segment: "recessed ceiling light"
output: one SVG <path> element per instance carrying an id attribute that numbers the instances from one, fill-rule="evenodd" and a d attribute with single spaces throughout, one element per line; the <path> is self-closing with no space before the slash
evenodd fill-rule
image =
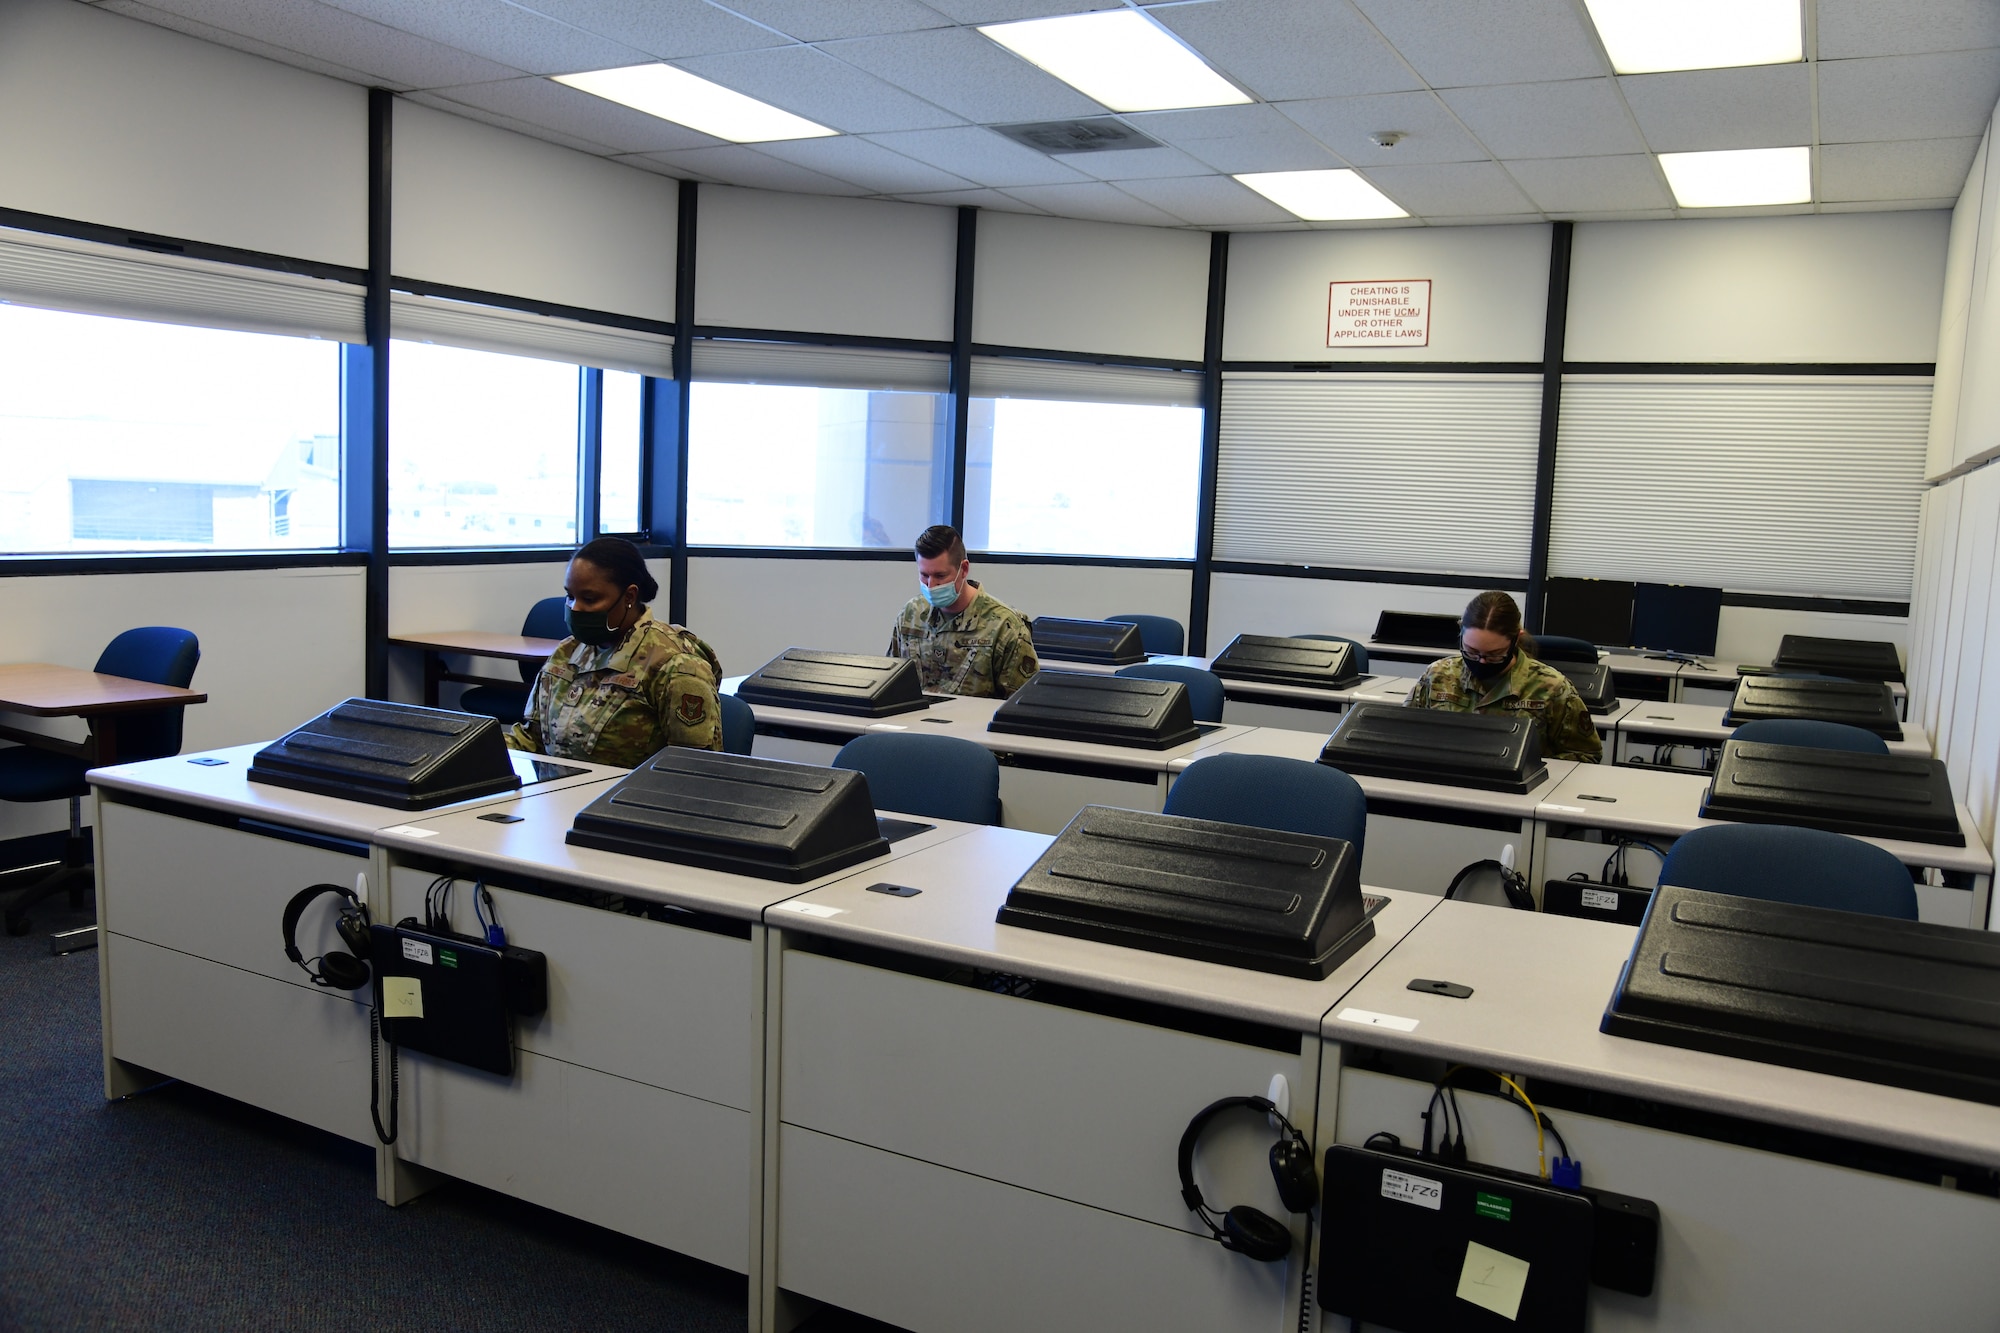
<path id="1" fill-rule="evenodd" d="M 1116 112 L 1132 112 L 1243 104 L 1254 100 L 1215 72 L 1198 56 L 1143 13 L 1123 8 L 979 27 L 983 34 Z"/>
<path id="2" fill-rule="evenodd" d="M 1803 59 L 1802 0 L 1612 0 L 1584 0 L 1616 72 L 1627 74 L 1798 62 Z"/>
<path id="3" fill-rule="evenodd" d="M 1805 203 L 1811 201 L 1811 166 L 1808 146 L 1764 149 L 1671 153 L 1659 154 L 1660 162 L 1680 207 L 1701 208 Z"/>
<path id="4" fill-rule="evenodd" d="M 1408 217 L 1408 212 L 1390 200 L 1357 173 L 1347 168 L 1238 174 L 1233 178 L 1303 219 L 1315 221 L 1381 219 Z"/>
<path id="5" fill-rule="evenodd" d="M 658 63 L 553 76 L 554 81 L 731 142 L 749 143 L 831 136 L 839 132 L 669 65 Z"/>

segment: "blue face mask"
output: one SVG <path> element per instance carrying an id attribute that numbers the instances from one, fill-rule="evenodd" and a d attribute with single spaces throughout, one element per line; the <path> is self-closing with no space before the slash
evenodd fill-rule
<path id="1" fill-rule="evenodd" d="M 957 601 L 960 595 L 960 589 L 957 581 L 935 586 L 920 584 L 920 593 L 929 605 L 935 609 L 945 609 Z"/>

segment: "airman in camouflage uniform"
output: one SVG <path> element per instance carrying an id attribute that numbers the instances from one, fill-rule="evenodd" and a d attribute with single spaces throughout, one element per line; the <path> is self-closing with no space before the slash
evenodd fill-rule
<path id="1" fill-rule="evenodd" d="M 721 749 L 721 717 L 716 691 L 723 671 L 712 648 L 690 630 L 655 619 L 648 610 L 617 645 L 590 647 L 573 638 L 565 639 L 536 677 L 524 720 L 509 730 L 505 740 L 511 748 L 631 769 L 667 745 L 714 750 Z"/>
<path id="2" fill-rule="evenodd" d="M 1557 670 L 1517 650 L 1510 666 L 1487 682 L 1478 681 L 1465 668 L 1465 661 L 1457 652 L 1434 663 L 1417 683 L 1406 702 L 1409 707 L 1531 718 L 1540 730 L 1544 757 L 1596 762 L 1602 757 L 1602 742 L 1574 685 Z"/>
<path id="3" fill-rule="evenodd" d="M 1021 615 L 973 584 L 977 595 L 961 612 L 932 608 L 922 596 L 911 599 L 902 610 L 892 634 L 888 656 L 915 660 L 926 692 L 1007 698 L 1040 669 L 1029 629 Z"/>

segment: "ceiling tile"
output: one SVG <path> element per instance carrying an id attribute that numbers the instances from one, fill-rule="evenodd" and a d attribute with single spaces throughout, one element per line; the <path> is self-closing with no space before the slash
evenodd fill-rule
<path id="1" fill-rule="evenodd" d="M 1581 5 L 1568 0 L 1355 0 L 1358 6 L 1432 88 L 1587 78 L 1610 72 L 1586 24 Z"/>
<path id="2" fill-rule="evenodd" d="M 681 125 L 657 118 L 538 76 L 433 90 L 442 101 L 433 103 L 466 115 L 465 107 L 475 108 L 626 153 L 670 151 L 717 145 L 723 141 Z"/>
<path id="3" fill-rule="evenodd" d="M 1507 161 L 1504 165 L 1516 182 L 1543 211 L 1556 215 L 1671 209 L 1673 202 L 1651 156 L 1643 154 L 1630 155 Z"/>
<path id="4" fill-rule="evenodd" d="M 1205 164 L 1172 146 L 1061 155 L 1060 161 L 1075 171 L 1100 180 L 1119 181 L 1196 175 L 1204 173 Z"/>
<path id="5" fill-rule="evenodd" d="M 865 133 L 962 125 L 961 118 L 809 46 L 795 46 L 706 57 L 674 62 L 695 74 L 844 132 Z"/>
<path id="6" fill-rule="evenodd" d="M 1072 183 L 1088 179 L 1048 155 L 1026 147 L 982 127 L 957 128 L 893 133 L 869 137 L 882 146 L 984 186 L 1006 188 L 1018 185 Z"/>
<path id="7" fill-rule="evenodd" d="M 936 206 L 955 207 L 967 206 L 1006 212 L 1042 215 L 1042 211 L 998 190 L 986 189 L 914 193 L 895 196 L 905 201 Z"/>
<path id="8" fill-rule="evenodd" d="M 611 146 L 580 138 L 510 116 L 452 101 L 436 92 L 420 90 L 404 95 L 409 101 L 457 116 L 586 153 L 609 156 L 615 152 Z"/>
<path id="9" fill-rule="evenodd" d="M 1185 152 L 1218 171 L 1232 174 L 1248 172 L 1305 170 L 1338 168 L 1348 165 L 1344 160 L 1299 128 L 1289 127 L 1289 133 L 1258 134 L 1235 138 L 1198 140 L 1181 145 Z"/>
<path id="10" fill-rule="evenodd" d="M 827 43 L 819 49 L 967 119 L 983 123 L 1047 120 L 1102 113 L 1100 105 L 971 29 L 955 28 Z"/>
<path id="11" fill-rule="evenodd" d="M 1180 35 L 1218 69 L 1266 101 L 1294 100 L 1413 90 L 1423 86 L 1381 37 L 1345 0 L 1218 0 L 1214 3 L 1170 6 L 1151 11 L 1154 17 Z"/>
<path id="12" fill-rule="evenodd" d="M 1622 76 L 1618 82 L 1647 142 L 1656 153 L 1794 146 L 1812 143 L 1811 93 L 1808 68 L 1802 64 Z"/>
<path id="13" fill-rule="evenodd" d="M 1498 164 L 1490 162 L 1404 165 L 1371 168 L 1363 174 L 1385 194 L 1412 213 L 1424 218 L 1459 216 L 1513 215 L 1535 211 L 1535 207 Z"/>
<path id="14" fill-rule="evenodd" d="M 857 196 L 871 193 L 865 188 L 788 162 L 745 145 L 729 145 L 644 156 L 674 169 L 675 173 L 725 184 L 787 192 Z"/>
<path id="15" fill-rule="evenodd" d="M 1817 0 L 1818 57 L 1823 60 L 1961 50 L 2000 46 L 2000 6 L 1989 0 L 1897 0 L 1891 5 L 1879 0 Z"/>
<path id="16" fill-rule="evenodd" d="M 1821 62 L 1819 66 L 1820 136 L 1824 143 L 1977 136 L 1982 133 L 2000 96 L 2000 49 L 1970 52 Z"/>
<path id="17" fill-rule="evenodd" d="M 263 41 L 226 30 L 133 0 L 100 0 L 94 7 L 190 36 L 223 47 L 259 56 L 288 66 L 326 75 L 343 81 L 366 83 L 378 77 Z"/>
<path id="18" fill-rule="evenodd" d="M 913 31 L 952 25 L 954 20 L 918 0 L 840 0 L 836 5 L 823 0 L 718 0 L 724 7 L 749 19 L 806 42 Z"/>
<path id="19" fill-rule="evenodd" d="M 1875 201 L 1958 196 L 1964 186 L 1979 139 L 1967 138 L 1906 142 L 1847 143 L 1822 146 L 1819 153 L 1819 198 L 1830 202 Z"/>
<path id="20" fill-rule="evenodd" d="M 1091 182 L 1082 184 L 1010 187 L 1006 192 L 1031 205 L 1061 216 L 1100 221 L 1159 226 L 1178 226 L 1181 220 L 1106 183 Z"/>
<path id="21" fill-rule="evenodd" d="M 972 184 L 958 176 L 894 152 L 865 139 L 849 136 L 761 144 L 757 148 L 767 155 L 865 187 L 877 193 L 901 194 L 966 189 Z"/>
<path id="22" fill-rule="evenodd" d="M 664 60 L 786 44 L 786 37 L 699 0 L 512 0 L 516 5 Z"/>
<path id="23" fill-rule="evenodd" d="M 1819 212 L 1830 214 L 1887 211 L 1915 211 L 1950 210 L 1959 200 L 1954 196 L 1930 199 L 1904 199 L 1885 201 L 1829 202 L 1820 206 Z"/>
<path id="24" fill-rule="evenodd" d="M 1465 131 L 1446 105 L 1432 92 L 1415 92 L 1352 98 L 1281 103 L 1279 109 L 1313 136 L 1355 165 L 1449 162 L 1489 160 L 1492 154 Z M 1368 136 L 1379 131 L 1400 131 L 1404 136 L 1392 150 L 1379 147 Z"/>
<path id="25" fill-rule="evenodd" d="M 1492 153 L 1502 158 L 1574 157 L 1642 152 L 1646 148 L 1609 77 L 1585 80 L 1454 89 L 1439 95 Z"/>
<path id="26" fill-rule="evenodd" d="M 1295 221 L 1292 215 L 1260 195 L 1226 177 L 1209 176 L 1121 182 L 1121 190 L 1193 225 L 1208 227 L 1235 227 L 1248 224 Z"/>
<path id="27" fill-rule="evenodd" d="M 416 5 L 404 0 L 336 0 L 338 8 L 529 73 L 550 74 L 645 63 L 650 57 L 647 53 L 497 0 L 426 0 Z"/>
<path id="28" fill-rule="evenodd" d="M 1295 127 L 1274 107 L 1261 103 L 1171 111 L 1122 114 L 1121 118 L 1152 136 L 1176 145 L 1204 139 L 1231 138 L 1254 134 L 1290 131 Z"/>
<path id="29" fill-rule="evenodd" d="M 520 71 L 386 26 L 315 0 L 163 0 L 153 5 L 115 3 L 104 7 L 247 50 L 221 34 L 231 34 L 256 40 L 259 53 L 295 65 L 309 59 L 336 77 L 351 78 L 356 71 L 399 90 L 452 85 L 514 76 Z M 198 29 L 171 22 L 168 15 L 196 22 Z"/>
<path id="30" fill-rule="evenodd" d="M 960 23 L 979 24 L 1012 21 L 1121 7 L 1121 0 L 926 0 L 929 5 Z"/>
<path id="31" fill-rule="evenodd" d="M 691 173 L 674 167 L 666 163 L 654 160 L 643 155 L 620 155 L 607 159 L 620 164 L 675 179 L 687 178 Z"/>

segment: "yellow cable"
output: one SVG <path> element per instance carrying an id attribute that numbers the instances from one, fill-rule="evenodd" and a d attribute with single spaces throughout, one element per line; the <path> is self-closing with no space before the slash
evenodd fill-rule
<path id="1" fill-rule="evenodd" d="M 1512 1089 L 1533 1115 L 1537 1130 L 1537 1141 L 1538 1163 L 1540 1174 L 1543 1179 L 1550 1179 L 1545 1150 L 1545 1133 L 1541 1114 L 1518 1083 L 1505 1074 L 1501 1074 L 1496 1071 L 1487 1071 L 1493 1073 L 1495 1077 Z"/>

